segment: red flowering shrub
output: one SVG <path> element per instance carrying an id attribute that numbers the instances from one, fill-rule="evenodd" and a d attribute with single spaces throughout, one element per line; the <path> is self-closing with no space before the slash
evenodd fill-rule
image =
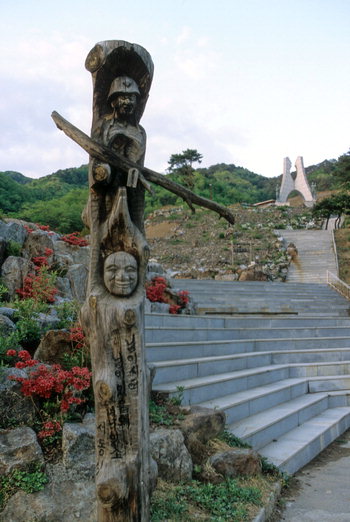
<path id="1" fill-rule="evenodd" d="M 189 291 L 180 291 L 176 294 L 172 295 L 165 278 L 158 276 L 152 279 L 152 281 L 146 283 L 145 287 L 146 291 L 146 295 L 148 299 L 152 302 L 157 302 L 166 303 L 170 304 L 169 313 L 173 314 L 177 314 L 181 312 L 187 305 L 189 301 Z M 174 304 L 174 298 L 177 301 Z"/>
<path id="2" fill-rule="evenodd" d="M 61 241 L 62 240 L 72 245 L 79 246 L 81 247 L 86 246 L 89 244 L 87 240 L 81 237 L 80 237 L 78 232 L 72 232 L 74 233 L 67 234 L 61 237 Z"/>
<path id="3" fill-rule="evenodd" d="M 42 430 L 38 432 L 38 438 L 42 439 L 54 437 L 56 434 L 62 431 L 62 427 L 60 423 L 56 420 L 51 420 L 44 422 L 42 425 Z"/>
<path id="4" fill-rule="evenodd" d="M 189 302 L 189 292 L 185 290 L 182 290 L 178 292 L 178 295 L 180 299 L 182 305 L 186 306 Z"/>
<path id="5" fill-rule="evenodd" d="M 172 304 L 174 305 L 170 305 L 169 309 L 169 313 L 172 314 L 178 314 L 180 309 L 181 309 L 181 306 L 179 305 Z"/>
<path id="6" fill-rule="evenodd" d="M 78 326 L 72 327 L 69 329 L 70 333 L 69 339 L 73 342 L 78 349 L 82 348 L 86 346 L 86 340 L 85 335 L 81 326 L 79 324 Z"/>
<path id="7" fill-rule="evenodd" d="M 27 377 L 9 376 L 10 379 L 21 383 L 21 392 L 24 396 L 31 397 L 36 399 L 35 403 L 41 418 L 42 427 L 37 436 L 46 444 L 55 442 L 59 436 L 62 429 L 63 421 L 66 416 L 73 405 L 80 405 L 87 400 L 81 395 L 85 390 L 89 390 L 91 385 L 91 373 L 87 367 L 74 367 L 69 370 L 63 369 L 60 364 L 46 365 L 37 360 L 32 359 L 27 349 L 18 351 L 11 349 L 6 352 L 7 356 L 15 357 L 19 359 L 15 364 L 15 368 L 31 368 L 30 372 Z M 42 410 L 39 406 L 42 400 Z M 59 422 L 56 417 L 61 417 Z"/>
<path id="8" fill-rule="evenodd" d="M 49 225 L 44 225 L 36 224 L 36 225 L 40 230 L 49 232 L 50 230 L 50 229 Z"/>
<path id="9" fill-rule="evenodd" d="M 70 370 L 63 370 L 60 364 L 55 364 L 51 366 L 40 364 L 38 360 L 33 360 L 30 355 L 25 349 L 18 352 L 14 350 L 8 350 L 7 355 L 13 355 L 13 351 L 20 360 L 14 366 L 18 368 L 35 367 L 30 373 L 28 377 L 21 377 L 11 376 L 11 379 L 21 383 L 21 391 L 24 396 L 35 397 L 50 399 L 54 398 L 61 412 L 67 412 L 72 404 L 80 404 L 86 400 L 76 396 L 75 392 L 80 392 L 89 388 L 90 384 L 91 373 L 87 367 L 74 367 Z"/>
<path id="10" fill-rule="evenodd" d="M 167 287 L 166 280 L 162 277 L 154 277 L 151 282 L 147 282 L 145 286 L 146 288 L 146 295 L 148 299 L 152 302 L 166 302 L 164 292 Z"/>
<path id="11" fill-rule="evenodd" d="M 55 275 L 49 272 L 49 264 L 48 259 L 53 253 L 53 249 L 46 248 L 44 254 L 45 255 L 33 257 L 32 261 L 34 265 L 34 273 L 29 274 L 25 277 L 23 286 L 21 289 L 17 289 L 16 292 L 22 299 L 26 299 L 31 298 L 38 302 L 54 303 L 55 299 L 55 296 L 58 290 L 55 288 L 54 283 Z"/>
<path id="12" fill-rule="evenodd" d="M 31 234 L 34 230 L 34 229 L 29 227 L 28 225 L 24 225 L 24 227 L 29 234 Z"/>

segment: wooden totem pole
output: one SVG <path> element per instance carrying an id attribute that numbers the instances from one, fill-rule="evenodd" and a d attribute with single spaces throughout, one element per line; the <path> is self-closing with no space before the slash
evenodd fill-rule
<path id="1" fill-rule="evenodd" d="M 214 202 L 198 196 L 163 176 L 143 166 L 146 142 L 146 133 L 139 124 L 148 96 L 153 74 L 153 63 L 147 51 L 140 46 L 123 41 L 106 41 L 96 44 L 86 59 L 86 67 L 93 75 L 93 116 L 91 139 L 55 112 L 52 115 L 56 125 L 90 154 L 89 171 L 90 196 L 84 214 L 84 221 L 90 229 L 90 267 L 87 297 L 81 311 L 81 322 L 90 344 L 92 363 L 96 418 L 96 487 L 98 507 L 98 522 L 131 521 L 147 522 L 149 518 L 150 466 L 148 414 L 148 384 L 144 345 L 144 322 L 143 309 L 145 272 L 150 252 L 144 236 L 144 189 L 151 190 L 148 181 L 159 184 L 179 195 L 194 209 L 192 203 L 199 204 L 217 212 L 231 223 L 235 220 L 230 211 Z"/>
<path id="2" fill-rule="evenodd" d="M 145 272 L 149 256 L 149 250 L 143 234 L 144 188 L 136 168 L 125 170 L 112 166 L 108 163 L 91 158 L 89 165 L 90 195 L 84 218 L 90 228 L 91 238 L 90 270 L 87 298 L 81 312 L 82 325 L 88 336 L 91 350 L 96 418 L 96 481 L 99 522 L 149 520 L 149 495 L 150 469 L 147 390 L 147 377 L 143 334 L 144 328 L 143 308 Z M 153 63 L 147 51 L 140 46 L 121 41 L 106 41 L 96 45 L 87 57 L 86 67 L 93 75 L 93 117 L 91 138 L 139 165 L 143 165 L 146 142 L 145 131 L 139 124 L 148 95 L 153 73 Z"/>

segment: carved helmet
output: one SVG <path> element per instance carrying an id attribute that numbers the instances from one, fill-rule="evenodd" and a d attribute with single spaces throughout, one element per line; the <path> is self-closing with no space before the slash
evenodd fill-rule
<path id="1" fill-rule="evenodd" d="M 120 76 L 115 78 L 111 84 L 108 96 L 109 103 L 116 95 L 121 94 L 136 94 L 140 97 L 140 92 L 138 86 L 135 81 L 131 78 L 127 76 Z"/>

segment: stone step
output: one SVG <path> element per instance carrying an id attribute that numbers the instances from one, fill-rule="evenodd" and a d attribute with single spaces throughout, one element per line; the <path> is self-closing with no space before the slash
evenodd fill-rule
<path id="1" fill-rule="evenodd" d="M 337 349 L 346 348 L 350 348 L 350 337 L 329 337 L 289 339 L 259 339 L 237 340 L 215 341 L 184 342 L 152 343 L 146 344 L 146 356 L 148 363 L 164 361 L 170 361 L 174 359 L 175 352 L 177 359 L 195 359 L 206 357 L 230 355 L 254 352 L 280 351 L 304 349 L 326 349 L 333 348 Z"/>
<path id="2" fill-rule="evenodd" d="M 309 389 L 310 393 L 326 392 L 330 391 L 349 390 L 350 388 L 350 373 L 347 375 L 331 375 L 320 377 L 314 377 L 310 380 L 309 385 Z"/>
<path id="3" fill-rule="evenodd" d="M 313 316 L 306 317 L 292 316 L 266 316 L 258 315 L 238 317 L 211 316 L 207 315 L 188 315 L 158 314 L 154 313 L 145 315 L 145 321 L 146 327 L 161 328 L 200 328 L 249 328 L 253 327 L 278 328 L 287 327 L 285 328 L 304 327 L 316 327 L 320 325 L 320 321 L 319 317 Z M 323 317 L 321 322 L 322 326 L 350 326 L 350 317 L 345 317 L 341 318 L 340 317 Z"/>
<path id="4" fill-rule="evenodd" d="M 331 288 L 327 285 L 323 283 L 295 283 L 288 285 L 285 283 L 279 283 L 259 281 L 249 281 L 245 282 L 235 281 L 229 281 L 192 279 L 190 280 L 172 279 L 172 285 L 176 290 L 201 291 L 207 291 L 214 288 L 216 293 L 224 291 L 241 294 L 252 293 L 259 293 L 266 291 L 270 294 L 280 294 L 291 295 L 294 293 L 297 295 L 335 295 Z"/>
<path id="5" fill-rule="evenodd" d="M 239 392 L 274 382 L 289 378 L 289 369 L 287 365 L 277 365 L 272 367 L 270 366 L 241 370 L 214 375 L 210 375 L 189 379 L 176 379 L 176 381 L 152 385 L 153 391 L 173 396 L 178 394 L 180 388 L 183 397 L 182 404 L 186 405 L 202 403 L 219 397 Z"/>
<path id="6" fill-rule="evenodd" d="M 330 327 L 326 326 L 308 327 L 292 327 L 254 328 L 250 327 L 244 328 L 185 328 L 149 327 L 145 327 L 145 339 L 147 343 L 158 342 L 170 342 L 199 341 L 239 339 L 248 339 L 287 338 L 310 337 L 321 337 L 344 336 L 350 336 L 350 321 L 348 326 L 334 326 Z"/>
<path id="7" fill-rule="evenodd" d="M 323 283 L 295 283 L 288 285 L 285 283 L 281 283 L 254 281 L 245 282 L 235 281 L 205 280 L 196 279 L 190 280 L 183 280 L 177 279 L 172 281 L 172 286 L 178 290 L 186 290 L 190 292 L 201 291 L 205 291 L 211 289 L 216 293 L 224 291 L 241 294 L 250 293 L 254 293 L 258 294 L 266 291 L 270 294 L 277 294 L 275 293 L 290 295 L 294 293 L 298 295 L 333 295 L 334 293 L 330 287 Z"/>
<path id="8" fill-rule="evenodd" d="M 329 365 L 332 363 L 349 363 L 342 366 L 342 372 L 350 373 L 350 347 L 342 349 L 330 349 L 296 350 L 259 352 L 211 357 L 205 357 L 193 359 L 189 359 L 171 360 L 163 362 L 156 362 L 149 364 L 154 376 L 153 383 L 154 386 L 161 384 L 172 382 L 177 379 L 182 380 L 198 378 L 213 375 L 247 369 L 271 366 L 284 364 L 289 365 L 295 364 L 299 367 L 307 363 L 314 365 L 321 363 L 325 363 Z M 311 369 L 309 368 L 308 376 L 311 376 Z M 335 366 L 334 368 L 340 371 L 340 367 Z M 294 367 L 294 374 L 297 372 Z"/>
<path id="9" fill-rule="evenodd" d="M 345 374 L 349 372 L 350 362 L 345 363 L 340 363 L 331 366 L 327 363 L 304 365 L 296 365 L 294 366 L 303 371 L 297 372 L 300 377 L 293 377 L 293 367 L 290 366 L 290 377 L 286 379 L 250 389 L 220 397 L 200 403 L 199 406 L 209 408 L 220 409 L 225 412 L 227 425 L 238 421 L 277 405 L 288 401 L 299 396 L 309 393 L 310 383 L 323 381 L 320 377 L 313 376 L 318 373 L 322 375 L 337 375 L 340 373 Z M 350 406 L 350 388 L 343 387 L 341 390 L 327 390 L 329 399 L 329 406 L 335 407 L 342 406 Z M 324 392 L 325 390 L 318 389 L 317 392 Z M 307 367 L 313 371 L 309 372 Z M 311 372 L 311 376 L 307 375 Z"/>
<path id="10" fill-rule="evenodd" d="M 219 409 L 225 412 L 227 424 L 231 424 L 274 406 L 308 393 L 308 380 L 305 378 L 288 378 L 281 381 L 275 382 L 233 394 L 226 395 L 212 400 L 200 403 L 199 406 L 209 408 Z"/>
<path id="11" fill-rule="evenodd" d="M 265 446 L 300 425 L 326 410 L 328 407 L 328 397 L 327 393 L 319 393 L 315 394 L 305 394 L 270 408 L 229 425 L 228 430 L 244 441 L 252 445 L 257 450 Z"/>
<path id="12" fill-rule="evenodd" d="M 317 307 L 300 310 L 286 306 L 287 307 L 254 307 L 250 304 L 245 307 L 223 306 L 218 305 L 214 306 L 205 306 L 201 305 L 197 307 L 198 313 L 202 315 L 210 314 L 211 315 L 250 315 L 256 313 L 261 314 L 265 313 L 270 315 L 285 314 L 290 314 L 306 316 L 314 316 L 317 314 L 319 318 L 326 317 L 349 317 L 349 309 L 345 308 L 335 309 L 331 306 L 329 310 L 325 308 L 317 308 Z"/>
<path id="13" fill-rule="evenodd" d="M 336 407 L 327 409 L 278 438 L 274 437 L 273 441 L 258 450 L 259 452 L 271 462 L 287 473 L 292 474 L 299 470 L 317 455 L 346 430 L 350 427 L 350 407 Z"/>

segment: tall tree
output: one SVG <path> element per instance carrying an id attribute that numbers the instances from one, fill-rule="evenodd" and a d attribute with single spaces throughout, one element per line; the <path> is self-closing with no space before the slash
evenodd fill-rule
<path id="1" fill-rule="evenodd" d="M 335 173 L 338 178 L 341 182 L 344 188 L 349 189 L 350 189 L 350 149 L 348 152 L 342 155 L 338 158 L 338 160 Z"/>
<path id="2" fill-rule="evenodd" d="M 325 228 L 327 229 L 329 220 L 331 216 L 337 216 L 335 224 L 335 228 L 340 227 L 341 215 L 350 213 L 350 195 L 343 193 L 338 193 L 340 194 L 335 194 L 316 203 L 312 210 L 313 214 L 316 218 L 322 218 L 326 220 L 326 224 Z"/>
<path id="3" fill-rule="evenodd" d="M 195 149 L 187 149 L 179 154 L 172 154 L 168 162 L 169 166 L 167 170 L 170 173 L 174 173 L 180 176 L 180 180 L 184 186 L 188 187 L 189 189 L 193 189 L 194 185 L 194 172 L 193 163 L 201 163 L 203 156 Z"/>

